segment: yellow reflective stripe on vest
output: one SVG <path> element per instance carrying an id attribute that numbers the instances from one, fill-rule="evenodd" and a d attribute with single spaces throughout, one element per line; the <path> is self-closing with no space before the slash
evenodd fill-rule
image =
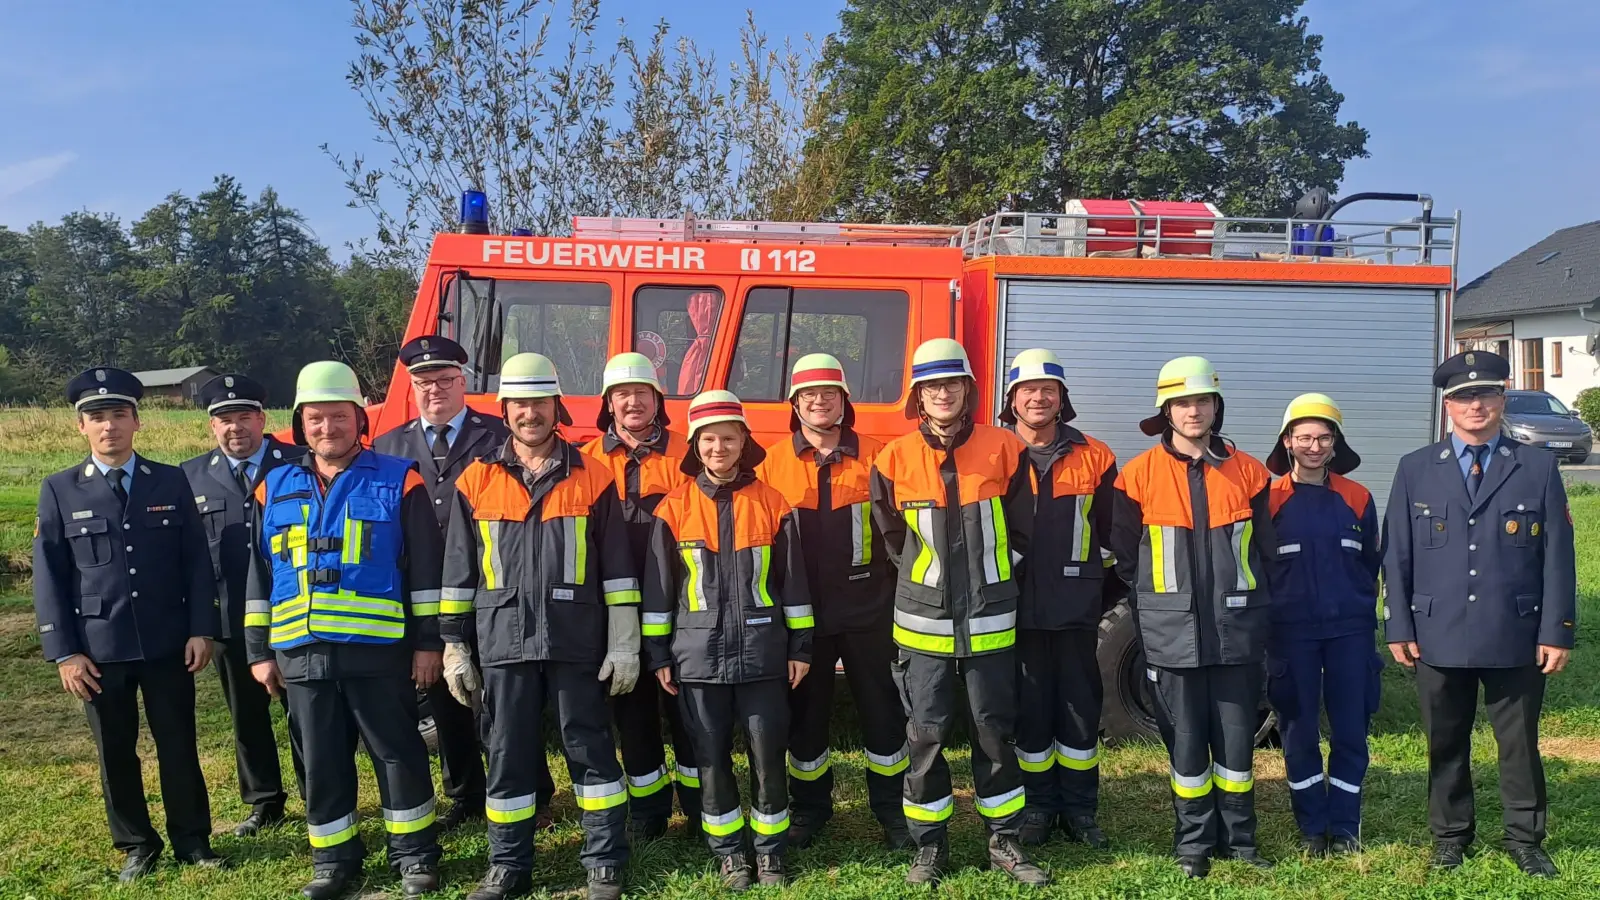
<path id="1" fill-rule="evenodd" d="M 1207 772 L 1197 776 L 1184 776 L 1174 768 L 1171 772 L 1171 785 L 1174 792 L 1177 796 L 1187 799 L 1193 799 L 1208 795 L 1212 789 L 1212 780 L 1211 773 Z"/>
<path id="2" fill-rule="evenodd" d="M 481 568 L 485 590 L 495 590 L 500 586 L 502 579 L 500 568 L 501 564 L 499 543 L 500 533 L 500 522 L 485 520 L 479 522 L 479 530 L 483 548 L 481 559 Z"/>
<path id="3" fill-rule="evenodd" d="M 688 610 L 692 612 L 704 610 L 705 606 L 705 588 L 698 558 L 699 550 L 692 548 L 686 548 L 680 551 L 687 570 L 687 575 L 685 584 Z"/>
<path id="4" fill-rule="evenodd" d="M 852 566 L 868 566 L 872 560 L 872 526 L 870 501 L 851 505 L 852 538 Z"/>
<path id="5" fill-rule="evenodd" d="M 580 585 L 585 583 L 587 571 L 587 516 L 562 517 L 564 580 L 569 583 Z"/>
<path id="6" fill-rule="evenodd" d="M 347 517 L 343 523 L 341 563 L 350 564 L 357 564 L 361 562 L 361 551 L 364 529 L 364 521 Z"/>
<path id="7" fill-rule="evenodd" d="M 903 814 L 909 819 L 925 822 L 940 822 L 948 820 L 953 813 L 954 796 L 947 796 L 931 803 L 922 804 L 903 799 L 902 804 Z"/>
<path id="8" fill-rule="evenodd" d="M 1231 545 L 1235 560 L 1236 576 L 1236 590 L 1254 590 L 1258 584 L 1249 564 L 1249 548 L 1253 530 L 1253 521 L 1247 519 L 1232 526 L 1232 536 Z"/>
<path id="9" fill-rule="evenodd" d="M 1072 547 L 1072 560 L 1078 562 L 1087 562 L 1090 558 L 1092 530 L 1090 523 L 1090 516 L 1094 499 L 1093 495 L 1077 495 L 1075 501 L 1074 531 Z"/>
<path id="10" fill-rule="evenodd" d="M 1253 787 L 1253 773 L 1247 770 L 1243 771 L 1232 770 L 1214 762 L 1213 766 L 1212 781 L 1216 786 L 1224 791 L 1232 793 L 1243 793 L 1251 791 Z"/>
<path id="11" fill-rule="evenodd" d="M 602 591 L 606 605 L 630 605 L 642 602 L 642 596 L 638 579 L 634 578 L 619 578 L 602 580 Z"/>
<path id="12" fill-rule="evenodd" d="M 386 808 L 382 810 L 387 831 L 392 834 L 408 834 L 420 831 L 433 824 L 435 820 L 435 798 L 430 797 L 425 803 L 408 810 L 390 810 Z"/>
<path id="13" fill-rule="evenodd" d="M 338 845 L 356 836 L 358 829 L 356 812 L 352 812 L 331 822 L 320 824 L 307 823 L 310 844 L 316 848 L 325 848 Z"/>
<path id="14" fill-rule="evenodd" d="M 955 654 L 954 624 L 949 620 L 940 620 L 923 617 L 895 608 L 894 615 L 893 636 L 898 645 L 928 653 L 951 655 Z"/>
<path id="15" fill-rule="evenodd" d="M 1153 590 L 1157 593 L 1168 593 L 1176 590 L 1177 574 L 1174 570 L 1175 528 L 1150 525 L 1148 529 Z"/>
<path id="16" fill-rule="evenodd" d="M 759 606 L 770 607 L 775 604 L 770 594 L 767 585 L 770 572 L 770 561 L 771 549 L 770 545 L 751 548 L 752 562 L 752 595 L 756 600 Z"/>
<path id="17" fill-rule="evenodd" d="M 928 508 L 905 510 L 904 516 L 910 529 L 917 539 L 918 545 L 918 553 L 911 567 L 910 577 L 913 582 L 935 588 L 939 586 L 942 569 L 938 555 L 931 542 L 931 537 L 934 531 L 933 522 L 934 509 Z"/>

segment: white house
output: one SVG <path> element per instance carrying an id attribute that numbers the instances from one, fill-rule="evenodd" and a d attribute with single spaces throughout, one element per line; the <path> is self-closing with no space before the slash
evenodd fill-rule
<path id="1" fill-rule="evenodd" d="M 1512 362 L 1512 387 L 1548 391 L 1570 406 L 1581 389 L 1600 385 L 1600 289 L 1600 220 L 1559 230 L 1459 289 L 1455 298 L 1453 319 L 1456 350 L 1483 349 L 1498 353 Z"/>

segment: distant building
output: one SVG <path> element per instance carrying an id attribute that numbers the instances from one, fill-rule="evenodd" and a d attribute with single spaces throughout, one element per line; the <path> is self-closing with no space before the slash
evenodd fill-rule
<path id="1" fill-rule="evenodd" d="M 1600 221 L 1561 229 L 1462 287 L 1456 295 L 1453 314 L 1455 350 L 1482 349 L 1498 353 L 1512 362 L 1512 387 L 1550 392 L 1570 407 L 1581 390 L 1600 385 L 1599 335 L 1600 331 Z"/>
<path id="2" fill-rule="evenodd" d="M 198 394 L 200 386 L 221 372 L 209 366 L 198 366 L 137 372 L 133 373 L 140 381 L 144 388 L 146 398 L 163 397 L 198 405 Z"/>

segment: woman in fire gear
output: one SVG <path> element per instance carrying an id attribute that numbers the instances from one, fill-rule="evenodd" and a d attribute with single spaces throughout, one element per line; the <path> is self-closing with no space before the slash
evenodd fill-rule
<path id="1" fill-rule="evenodd" d="M 1377 513 L 1371 493 L 1347 476 L 1361 461 L 1344 438 L 1342 410 L 1328 395 L 1313 393 L 1298 396 L 1287 406 L 1279 439 L 1266 460 L 1267 469 L 1279 477 L 1271 488 L 1270 505 L 1278 544 L 1271 567 L 1273 630 L 1268 649 L 1268 695 L 1279 716 L 1291 803 L 1305 850 L 1315 856 L 1359 851 L 1361 787 L 1368 764 L 1367 730 L 1377 706 L 1382 661 L 1375 647 L 1377 579 L 1382 558 Z M 1320 719 L 1325 702 L 1330 728 L 1330 752 L 1325 776 L 1320 744 Z"/>
<path id="2" fill-rule="evenodd" d="M 644 573 L 655 508 L 669 491 L 690 480 L 679 468 L 688 453 L 687 439 L 669 427 L 662 385 L 649 358 L 629 351 L 610 358 L 602 373 L 601 408 L 596 425 L 602 433 L 582 448 L 599 461 L 613 474 L 636 570 Z M 654 678 L 641 678 L 632 690 L 613 699 L 613 706 L 624 769 L 628 779 L 631 840 L 654 839 L 664 834 L 671 814 L 673 781 L 691 834 L 699 835 L 699 772 L 678 705 Z M 661 728 L 663 709 L 672 737 L 676 769 L 669 777 Z"/>
<path id="3" fill-rule="evenodd" d="M 700 394 L 689 406 L 690 451 L 681 468 L 695 479 L 671 491 L 657 507 L 644 586 L 643 626 L 650 666 L 664 690 L 677 697 L 700 764 L 702 825 L 710 849 L 720 860 L 724 883 L 735 892 L 749 889 L 753 875 L 765 886 L 786 882 L 785 853 L 790 822 L 784 764 L 788 730 L 788 692 L 806 676 L 811 658 L 813 614 L 803 566 L 798 522 L 780 492 L 756 479 L 755 470 L 765 454 L 752 438 L 738 397 L 717 389 Z M 753 872 L 745 847 L 745 823 L 731 757 L 735 727 L 745 730 L 754 785 L 750 822 L 756 859 Z"/>
<path id="4" fill-rule="evenodd" d="M 1252 764 L 1266 642 L 1270 625 L 1268 574 L 1262 563 L 1276 551 L 1268 505 L 1270 477 L 1265 467 L 1220 435 L 1224 409 L 1219 377 L 1209 361 L 1192 355 L 1167 362 L 1158 375 L 1155 414 L 1141 421 L 1141 430 L 1160 442 L 1126 464 L 1115 484 L 1112 545 L 1120 577 L 1133 586 L 1136 620 L 1160 711 L 1159 724 L 1169 752 L 1176 819 L 1174 847 L 1181 870 L 1192 879 L 1209 875 L 1212 857 L 1236 859 L 1263 869 L 1271 865 L 1257 851 Z"/>
<path id="5" fill-rule="evenodd" d="M 792 368 L 789 391 L 791 436 L 768 447 L 756 477 L 782 492 L 794 511 L 806 549 L 803 562 L 815 609 L 812 661 L 818 675 L 803 680 L 790 696 L 789 770 L 792 817 L 790 844 L 805 847 L 833 815 L 829 730 L 833 708 L 835 664 L 842 659 L 866 745 L 869 805 L 883 829 L 886 844 L 893 849 L 907 848 L 910 840 L 901 806 L 903 774 L 908 764 L 904 712 L 890 673 L 893 573 L 871 521 L 869 471 L 882 443 L 853 429 L 855 414 L 841 362 L 831 355 L 819 353 L 801 357 Z"/>
<path id="6" fill-rule="evenodd" d="M 537 353 L 522 353 L 504 361 L 497 393 L 510 438 L 469 465 L 457 482 L 444 562 L 441 630 L 451 656 L 468 652 L 467 630 L 476 628 L 488 762 L 486 813 L 489 823 L 489 872 L 467 900 L 502 900 L 531 890 L 537 761 L 544 756 L 543 710 L 554 707 L 586 838 L 581 852 L 591 900 L 616 900 L 621 894 L 621 870 L 627 859 L 624 776 L 616 758 L 604 683 L 609 679 L 612 696 L 631 690 L 640 672 L 639 585 L 610 471 L 561 437 L 557 425 L 570 425 L 553 362 Z M 469 682 L 451 686 L 466 692 L 480 677 L 469 662 L 447 667 L 447 678 Z"/>
<path id="7" fill-rule="evenodd" d="M 1097 658 L 1098 626 L 1108 598 L 1114 605 L 1126 591 L 1112 569 L 1110 542 L 1113 484 L 1117 475 L 1116 457 L 1106 444 L 1068 425 L 1075 418 L 1060 358 L 1045 348 L 1019 352 L 1008 371 L 1006 403 L 999 417 L 1027 443 L 1034 503 L 1031 551 L 1024 570 L 1018 620 L 1019 710 L 1016 750 L 1025 783 L 1028 809 L 1021 835 L 1024 845 L 1045 844 L 1057 825 L 1071 838 L 1102 850 L 1110 845 L 1097 823 L 1100 748 L 1098 740 L 1104 691 Z"/>
<path id="8" fill-rule="evenodd" d="M 933 885 L 950 866 L 947 825 L 955 807 L 950 772 L 942 751 L 955 729 L 958 678 L 965 683 L 972 724 L 971 749 L 977 808 L 990 828 L 988 861 L 1025 885 L 1046 885 L 1049 875 L 1028 861 L 1018 841 L 1025 803 L 1021 772 L 1013 743 L 1017 705 L 1016 639 L 1018 583 L 1013 571 L 1028 551 L 1033 502 L 1026 445 L 1010 431 L 973 422 L 976 384 L 965 350 L 952 339 L 928 340 L 914 351 L 907 417 L 920 419 L 919 430 L 890 442 L 875 459 L 871 485 L 874 520 L 898 572 L 892 633 L 900 651 L 891 666 L 908 718 L 909 767 L 904 779 L 903 809 L 918 852 L 906 878 L 910 885 Z"/>

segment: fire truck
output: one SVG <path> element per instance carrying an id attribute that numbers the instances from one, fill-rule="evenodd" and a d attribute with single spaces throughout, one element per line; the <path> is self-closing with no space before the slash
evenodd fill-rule
<path id="1" fill-rule="evenodd" d="M 535 351 L 554 359 L 574 424 L 567 437 L 582 441 L 594 435 L 603 362 L 612 354 L 634 349 L 650 358 L 668 391 L 668 414 L 681 423 L 689 399 L 705 389 L 728 389 L 744 399 L 757 439 L 767 444 L 787 435 L 786 380 L 793 358 L 824 351 L 844 361 L 861 431 L 886 441 L 915 427 L 904 411 L 912 350 L 927 338 L 956 337 L 967 349 L 977 375 L 980 415 L 992 419 L 1003 399 L 1003 373 L 1016 352 L 1046 346 L 1062 357 L 1079 428 L 1104 440 L 1126 461 L 1150 445 L 1136 425 L 1152 408 L 1156 372 L 1171 357 L 1198 353 L 1216 363 L 1228 403 L 1226 434 L 1243 450 L 1263 458 L 1277 437 L 1283 408 L 1298 393 L 1322 390 L 1339 400 L 1365 464 L 1357 475 L 1383 505 L 1400 455 L 1439 437 L 1441 417 L 1430 376 L 1449 344 L 1459 216 L 1437 217 L 1426 194 L 1357 194 L 1335 202 L 1313 190 L 1287 219 L 1226 217 L 1210 204 L 1119 200 L 1074 200 L 1061 211 L 1000 213 L 964 227 L 578 217 L 570 237 L 489 234 L 482 194 L 464 194 L 461 232 L 436 236 L 405 335 L 449 335 L 468 349 L 469 404 L 493 416 L 500 363 L 515 353 Z M 1103 729 L 1109 740 L 1156 733 L 1143 657 L 1125 604 L 1102 620 L 1100 660 L 1108 691 Z M 385 403 L 371 408 L 373 435 L 418 416 L 404 369 L 396 364 Z M 1354 201 L 1406 202 L 1419 214 L 1376 222 L 1334 217 Z"/>

